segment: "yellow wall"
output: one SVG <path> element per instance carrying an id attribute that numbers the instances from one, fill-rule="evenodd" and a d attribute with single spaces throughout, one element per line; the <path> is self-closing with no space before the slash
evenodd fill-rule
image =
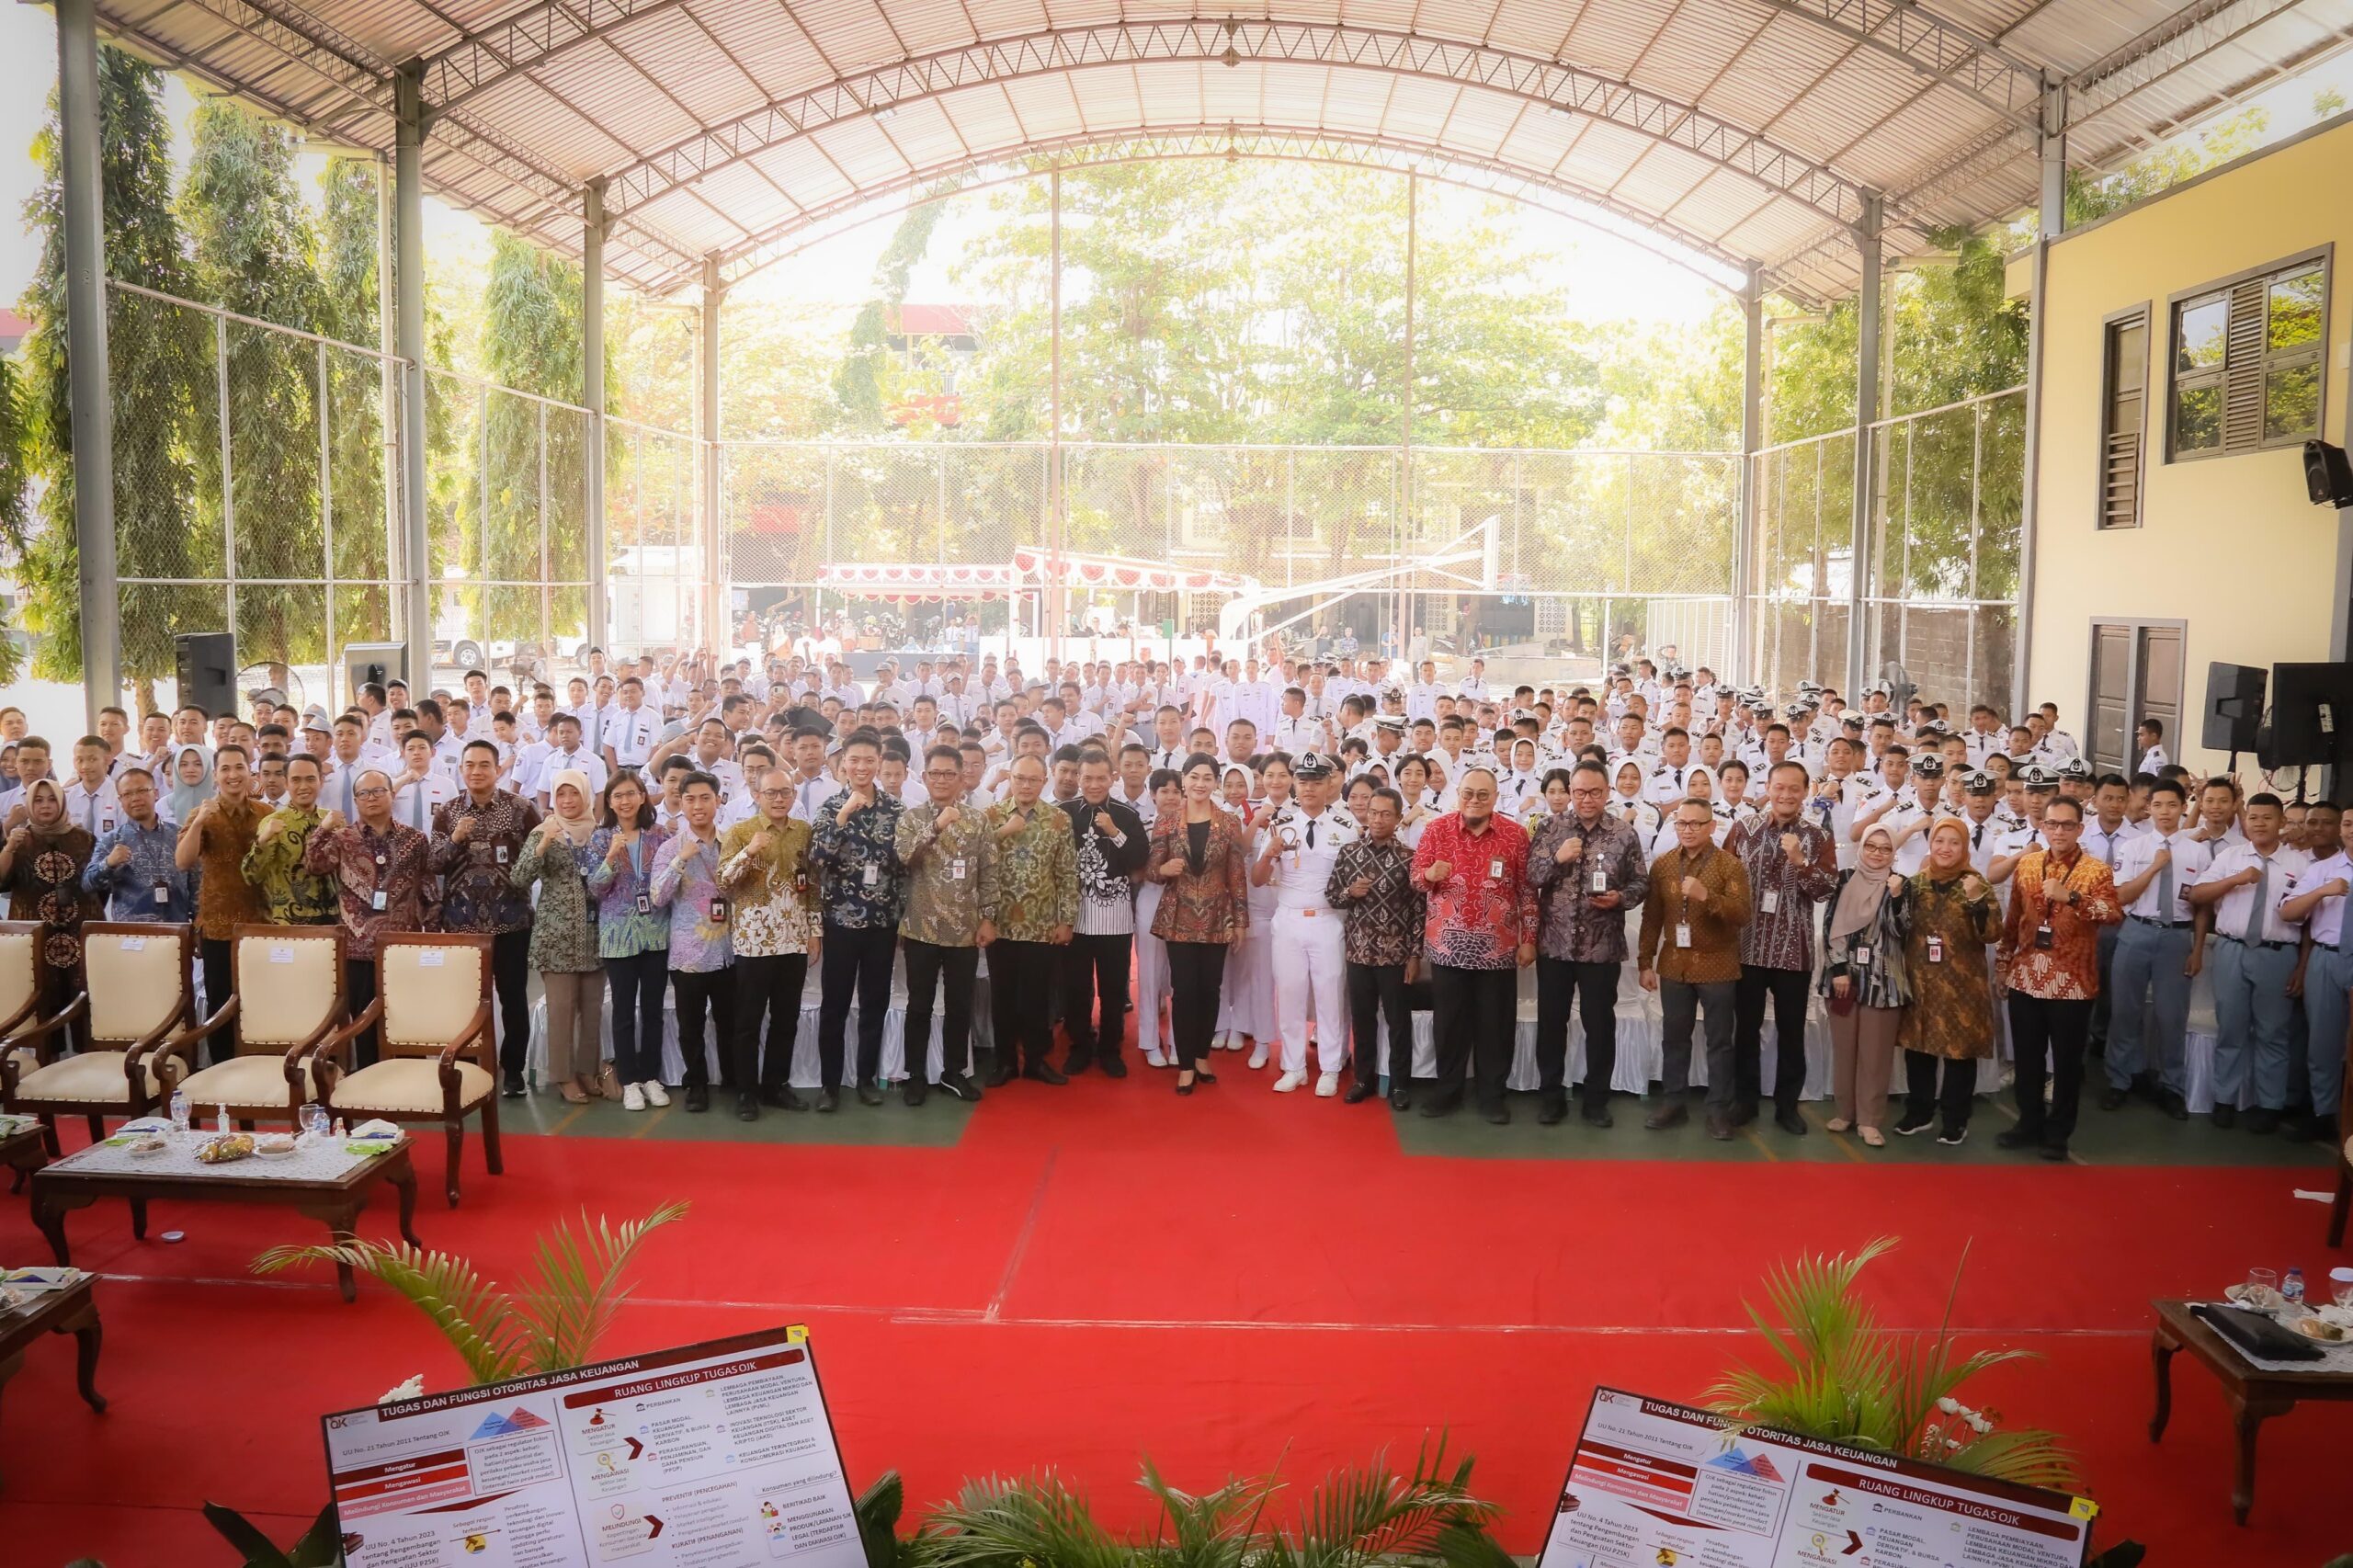
<path id="1" fill-rule="evenodd" d="M 2345 441 L 2348 340 L 2353 340 L 2353 123 L 2312 134 L 2054 243 L 2050 251 L 2046 291 L 2035 580 L 2029 702 L 2058 702 L 2065 730 L 2086 740 L 2092 621 L 2118 618 L 2186 620 L 2182 735 L 2166 737 L 2175 760 L 2219 770 L 2224 759 L 2195 745 L 2209 662 L 2260 665 L 2331 657 L 2332 607 L 2340 590 L 2336 514 L 2308 502 L 2299 452 L 2290 448 L 2172 464 L 2163 460 L 2170 296 L 2332 243 L 2322 436 Z M 2144 302 L 2150 307 L 2143 527 L 2102 532 L 2096 528 L 2104 320 Z"/>

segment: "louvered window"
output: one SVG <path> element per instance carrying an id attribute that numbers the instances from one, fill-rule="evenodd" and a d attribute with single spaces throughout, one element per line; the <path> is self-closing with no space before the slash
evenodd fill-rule
<path id="1" fill-rule="evenodd" d="M 2300 443 L 2320 434 L 2326 273 L 2325 258 L 2309 258 L 2181 300 L 2173 306 L 2171 358 L 2170 456 L 2177 460 Z M 2111 491 L 2103 489 L 2103 524 L 2115 527 Z"/>
<path id="2" fill-rule="evenodd" d="M 2147 360 L 2147 312 L 2143 311 L 2108 323 L 2105 329 L 2102 458 L 2099 525 L 2103 529 L 2140 526 Z"/>

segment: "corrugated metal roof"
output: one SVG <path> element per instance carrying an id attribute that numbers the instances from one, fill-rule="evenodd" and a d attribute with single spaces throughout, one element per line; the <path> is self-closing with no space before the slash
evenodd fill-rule
<path id="1" fill-rule="evenodd" d="M 2353 36 L 2353 0 L 1262 0 L 1231 19 L 1192 0 L 97 0 L 103 26 L 134 46 L 347 146 L 390 147 L 394 62 L 419 60 L 436 119 L 425 158 L 427 181 L 444 197 L 561 248 L 578 249 L 580 183 L 610 176 L 608 267 L 623 281 L 662 292 L 694 285 L 711 254 L 731 278 L 790 250 L 804 225 L 838 222 L 865 192 L 900 192 L 965 169 L 994 175 L 1034 143 L 1069 160 L 1209 152 L 1221 132 L 1279 155 L 1346 157 L 1607 206 L 1733 267 L 1756 264 L 1792 293 L 1826 298 L 1853 284 L 1852 229 L 1867 190 L 1883 197 L 1891 246 L 1907 248 L 1934 226 L 2008 216 L 2036 190 L 2035 96 L 2046 76 L 2067 85 L 2071 161 L 2098 169 Z"/>

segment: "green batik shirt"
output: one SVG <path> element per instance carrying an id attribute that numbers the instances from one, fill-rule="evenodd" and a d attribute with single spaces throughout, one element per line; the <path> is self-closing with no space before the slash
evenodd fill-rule
<path id="1" fill-rule="evenodd" d="M 1010 799 L 990 808 L 985 815 L 995 850 L 994 897 L 983 902 L 983 912 L 995 925 L 997 937 L 1012 941 L 1050 942 L 1057 926 L 1075 926 L 1078 896 L 1075 847 L 1067 815 L 1041 796 L 1030 809 L 1028 824 L 1020 833 L 1008 838 L 996 833 L 1015 813 Z"/>
<path id="2" fill-rule="evenodd" d="M 988 812 L 973 807 L 961 807 L 959 820 L 943 835 L 934 828 L 940 809 L 927 800 L 902 812 L 895 829 L 896 855 L 907 872 L 907 899 L 898 929 L 904 937 L 941 947 L 970 948 L 976 946 L 978 926 L 995 893 L 998 856 L 993 828 L 997 824 Z"/>
<path id="3" fill-rule="evenodd" d="M 243 875 L 257 892 L 270 923 L 282 925 L 331 925 L 339 922 L 341 910 L 335 877 L 313 874 L 303 869 L 304 851 L 323 815 L 317 808 L 301 809 L 289 804 L 262 819 L 264 825 L 274 819 L 281 824 L 267 844 L 257 840 L 242 859 Z"/>

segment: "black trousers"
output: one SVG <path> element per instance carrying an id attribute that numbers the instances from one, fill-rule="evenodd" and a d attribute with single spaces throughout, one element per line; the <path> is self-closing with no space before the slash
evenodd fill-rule
<path id="1" fill-rule="evenodd" d="M 1124 1018 L 1129 1006 L 1129 979 L 1132 937 L 1127 934 L 1099 935 L 1074 934 L 1061 954 L 1063 994 L 1062 1016 L 1069 1042 L 1068 1061 L 1075 1066 L 1090 1060 L 1111 1061 L 1119 1056 L 1124 1032 Z M 1100 1000 L 1100 1022 L 1097 1022 L 1096 1005 Z"/>
<path id="2" fill-rule="evenodd" d="M 1209 1057 L 1229 948 L 1224 942 L 1184 942 L 1172 940 L 1165 942 L 1170 970 L 1171 1036 L 1178 1070 L 1196 1069 Z"/>
<path id="3" fill-rule="evenodd" d="M 626 1086 L 661 1079 L 665 996 L 669 983 L 665 951 L 658 949 L 604 960 L 610 995 L 614 1068 L 618 1080 Z"/>
<path id="4" fill-rule="evenodd" d="M 1467 1069 L 1482 1112 L 1503 1108 L 1505 1081 L 1514 1053 L 1517 1005 L 1517 971 L 1511 968 L 1477 969 L 1431 963 L 1429 969 L 1433 996 L 1438 1090 L 1442 1102 L 1461 1099 Z"/>
<path id="5" fill-rule="evenodd" d="M 531 931 L 529 927 L 494 935 L 492 952 L 492 971 L 498 1015 L 498 1054 L 502 1074 L 519 1077 L 523 1074 L 531 1031 L 529 988 L 530 978 L 529 956 Z"/>
<path id="6" fill-rule="evenodd" d="M 892 927 L 851 928 L 825 922 L 823 928 L 819 1036 L 821 1086 L 845 1088 L 878 1078 L 896 933 Z M 859 1013 L 858 1078 L 845 1077 L 845 1040 L 847 1014 L 854 995 Z"/>
<path id="7" fill-rule="evenodd" d="M 941 1082 L 973 1074 L 971 1027 L 980 950 L 974 947 L 947 947 L 908 938 L 905 942 L 908 1000 L 904 1026 L 905 1051 L 910 1076 L 917 1082 L 926 1081 L 928 1067 L 927 1048 L 935 1001 L 944 978 Z"/>
<path id="8" fill-rule="evenodd" d="M 200 937 L 199 946 L 205 994 L 202 1017 L 208 1018 L 223 1006 L 233 992 L 232 942 Z M 218 1064 L 231 1060 L 234 1054 L 234 1033 L 233 1023 L 209 1039 L 206 1049 L 207 1064 Z M 368 965 L 370 972 L 372 999 L 373 960 Z"/>
<path id="9" fill-rule="evenodd" d="M 677 1041 L 684 1062 L 683 1084 L 688 1087 L 707 1087 L 710 1083 L 710 1059 L 705 1032 L 706 1013 L 711 1018 L 714 1039 L 721 1048 L 722 1085 L 733 1081 L 733 1063 L 727 1045 L 735 1039 L 734 1020 L 735 980 L 728 969 L 696 972 L 672 970 L 670 977 L 677 1022 Z"/>
<path id="10" fill-rule="evenodd" d="M 1557 960 L 1540 956 L 1536 960 L 1538 1001 L 1536 1048 L 1540 1093 L 1549 1096 L 1562 1093 L 1565 1085 L 1567 1033 L 1573 1004 L 1581 1013 L 1587 1050 L 1582 1097 L 1589 1104 L 1602 1104 L 1610 1091 L 1616 1058 L 1615 1006 L 1621 968 L 1620 963 Z"/>
<path id="11" fill-rule="evenodd" d="M 1942 1131 L 1949 1135 L 1965 1130 L 1969 1124 L 1978 1067 L 1974 1059 L 1947 1059 L 1929 1053 L 1907 1050 L 1904 1053 L 1907 1085 L 1907 1118 L 1917 1122 L 1934 1113 L 1939 1117 Z M 1943 1068 L 1940 1094 L 1938 1082 L 1938 1065 Z"/>
<path id="12" fill-rule="evenodd" d="M 786 1085 L 795 1049 L 807 963 L 805 952 L 737 957 L 735 963 L 734 1029 L 731 1040 L 734 1082 L 741 1092 L 780 1090 Z M 766 1028 L 766 1053 L 763 1057 L 763 1025 Z"/>
<path id="13" fill-rule="evenodd" d="M 1733 1101 L 1737 1105 L 1753 1106 L 1761 1098 L 1761 1034 L 1768 997 L 1772 1003 L 1777 1037 L 1777 1075 L 1774 1097 L 1778 1108 L 1794 1112 L 1802 1097 L 1806 1070 L 1805 1044 L 1811 974 L 1808 971 L 1745 965 L 1735 986 L 1733 1051 L 1735 1076 Z"/>
<path id="14" fill-rule="evenodd" d="M 356 1018 L 377 998 L 377 969 L 373 956 L 366 958 L 347 958 L 345 972 L 346 1001 L 349 1017 Z M 372 1025 L 353 1038 L 350 1060 L 354 1070 L 374 1064 L 378 1058 L 378 1029 Z M 211 983 L 208 973 L 208 986 Z"/>
<path id="15" fill-rule="evenodd" d="M 1385 1020 L 1389 1030 L 1392 1086 L 1402 1088 L 1410 1083 L 1413 1043 L 1411 1015 L 1408 1008 L 1404 964 L 1369 964 L 1350 962 L 1346 965 L 1346 981 L 1352 1028 L 1352 1063 L 1354 1083 L 1369 1087 L 1376 1086 L 1379 1070 L 1378 1023 Z"/>
<path id="16" fill-rule="evenodd" d="M 1051 1042 L 1050 1004 L 1054 993 L 1059 954 L 1053 943 L 998 938 L 988 947 L 997 1070 L 1029 1070 L 1047 1064 Z"/>
<path id="17" fill-rule="evenodd" d="M 2047 1144 L 2064 1145 L 2075 1131 L 2092 1005 L 2091 1000 L 2059 1000 L 2036 997 L 2013 989 L 2007 1001 L 2015 1061 L 2015 1090 L 2020 1131 Z M 2046 1076 L 2052 1083 L 2052 1101 L 2046 1110 L 2043 1095 Z"/>

